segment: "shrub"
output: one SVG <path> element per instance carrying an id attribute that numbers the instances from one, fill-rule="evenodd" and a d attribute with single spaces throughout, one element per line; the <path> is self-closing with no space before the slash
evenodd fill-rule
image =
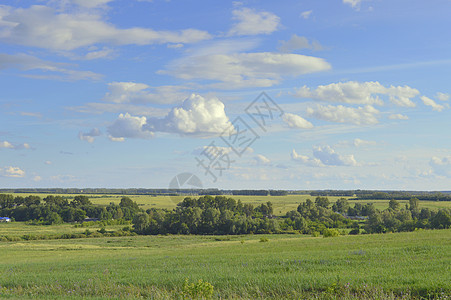
<path id="1" fill-rule="evenodd" d="M 265 237 L 261 237 L 260 240 L 260 242 L 268 242 L 269 240 L 269 239 Z"/>
<path id="2" fill-rule="evenodd" d="M 340 232 L 336 229 L 325 229 L 323 233 L 323 237 L 336 237 L 340 235 Z"/>
<path id="3" fill-rule="evenodd" d="M 182 289 L 182 296 L 185 300 L 186 298 L 191 299 L 209 299 L 212 297 L 214 290 L 214 286 L 208 282 L 204 281 L 201 279 L 198 280 L 198 282 L 189 284 L 188 279 L 186 279 Z"/>
<path id="4" fill-rule="evenodd" d="M 312 237 L 319 237 L 320 235 L 321 234 L 317 231 L 314 231 L 311 233 Z"/>
<path id="5" fill-rule="evenodd" d="M 352 229 L 349 233 L 349 235 L 358 235 L 360 233 L 360 229 L 356 228 Z"/>

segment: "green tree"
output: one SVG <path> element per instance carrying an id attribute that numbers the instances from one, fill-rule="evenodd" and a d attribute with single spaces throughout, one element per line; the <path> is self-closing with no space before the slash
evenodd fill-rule
<path id="1" fill-rule="evenodd" d="M 82 195 L 79 195 L 75 196 L 71 203 L 72 206 L 74 207 L 78 207 L 86 205 L 92 205 L 91 200 L 90 202 L 89 197 Z"/>
<path id="2" fill-rule="evenodd" d="M 330 204 L 330 202 L 328 198 L 326 197 L 322 197 L 318 196 L 315 200 L 315 205 L 319 207 L 321 207 L 328 208 L 328 207 Z"/>
<path id="3" fill-rule="evenodd" d="M 389 208 L 393 210 L 398 210 L 400 207 L 400 203 L 394 199 L 391 199 L 389 202 Z"/>
<path id="4" fill-rule="evenodd" d="M 149 215 L 146 213 L 139 213 L 134 216 L 132 223 L 136 232 L 142 234 L 146 232 L 149 226 L 150 222 Z"/>

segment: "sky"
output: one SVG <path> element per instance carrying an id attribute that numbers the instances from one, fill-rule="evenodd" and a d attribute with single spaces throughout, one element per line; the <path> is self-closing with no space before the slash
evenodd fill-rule
<path id="1" fill-rule="evenodd" d="M 451 0 L 288 0 L 280 1 L 84 0 L 2 0 L 0 6 L 0 188 L 47 187 L 168 188 L 175 177 L 182 188 L 190 185 L 184 174 L 197 177 L 204 188 L 235 189 L 292 189 L 451 190 L 451 17 Z"/>

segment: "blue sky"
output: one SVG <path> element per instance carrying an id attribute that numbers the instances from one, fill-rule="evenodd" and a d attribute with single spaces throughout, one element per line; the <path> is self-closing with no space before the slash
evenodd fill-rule
<path id="1" fill-rule="evenodd" d="M 451 190 L 450 82 L 451 76 L 451 0 L 397 0 L 252 1 L 74 0 L 5 0 L 0 6 L 0 187 L 122 187 L 165 188 L 176 174 L 187 172 L 197 175 L 205 187 L 231 189 L 368 189 Z"/>

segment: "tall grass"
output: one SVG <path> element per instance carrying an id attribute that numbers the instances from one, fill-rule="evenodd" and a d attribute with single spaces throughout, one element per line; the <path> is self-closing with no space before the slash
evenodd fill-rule
<path id="1" fill-rule="evenodd" d="M 89 298 L 144 298 L 167 299 L 182 298 L 186 281 L 193 283 L 203 280 L 214 287 L 213 298 L 252 298 L 295 299 L 316 297 L 320 299 L 388 299 L 398 297 L 425 297 L 446 299 L 451 293 L 451 230 L 437 230 L 379 235 L 343 236 L 325 239 L 294 235 L 267 235 L 268 242 L 260 242 L 261 236 L 231 236 L 227 238 L 210 236 L 144 236 L 112 238 L 8 242 L 0 242 L 0 297 Z"/>

